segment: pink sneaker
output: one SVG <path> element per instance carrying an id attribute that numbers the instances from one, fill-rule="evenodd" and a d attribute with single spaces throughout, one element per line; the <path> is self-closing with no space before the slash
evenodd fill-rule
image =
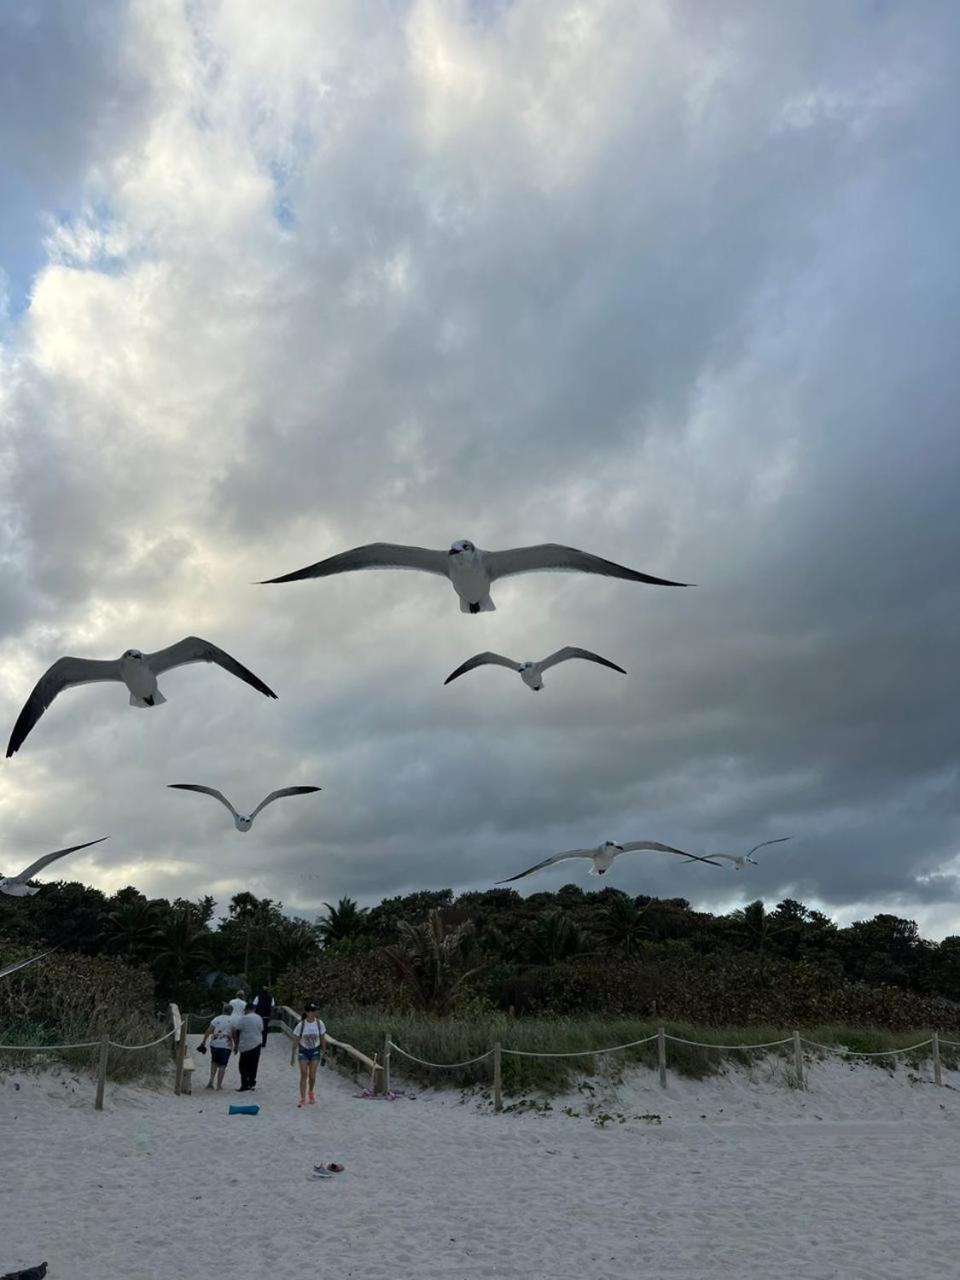
<path id="1" fill-rule="evenodd" d="M 312 1104 L 316 1102 L 316 1096 L 314 1092 L 309 1092 L 309 1102 Z"/>
<path id="2" fill-rule="evenodd" d="M 299 1098 L 297 1102 L 297 1106 L 298 1108 L 302 1108 L 304 1106 L 304 1102 L 303 1098 Z"/>

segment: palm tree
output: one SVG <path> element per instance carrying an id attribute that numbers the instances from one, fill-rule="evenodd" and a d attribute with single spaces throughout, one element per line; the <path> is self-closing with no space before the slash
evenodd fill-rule
<path id="1" fill-rule="evenodd" d="M 367 931 L 366 919 L 368 912 L 366 908 L 359 908 L 357 902 L 347 896 L 341 897 L 336 906 L 325 902 L 326 918 L 318 920 L 316 928 L 326 946 L 354 938 Z"/>
<path id="2" fill-rule="evenodd" d="M 549 911 L 540 914 L 535 921 L 530 936 L 530 947 L 533 958 L 541 964 L 554 964 L 584 952 L 584 940 L 580 930 L 562 911 Z"/>
<path id="3" fill-rule="evenodd" d="M 764 973 L 765 950 L 768 943 L 775 936 L 797 927 L 796 922 L 792 920 L 779 925 L 775 923 L 776 915 L 767 912 L 761 899 L 731 913 L 730 918 L 736 925 L 735 932 L 747 941 L 750 947 L 758 952 L 760 976 Z"/>
<path id="4" fill-rule="evenodd" d="M 385 949 L 395 966 L 399 977 L 409 988 L 415 1003 L 420 1007 L 442 1015 L 448 1013 L 469 978 L 483 968 L 483 964 L 465 968 L 468 943 L 472 941 L 473 923 L 466 922 L 450 930 L 445 927 L 438 910 L 432 910 L 426 921 L 415 925 L 401 919 L 397 924 L 399 943 Z"/>
<path id="5" fill-rule="evenodd" d="M 272 941 L 268 949 L 269 958 L 275 963 L 277 973 L 282 973 L 300 962 L 319 948 L 315 930 L 305 921 L 295 920 Z"/>
<path id="6" fill-rule="evenodd" d="M 211 961 L 210 938 L 208 930 L 198 923 L 194 912 L 187 908 L 181 908 L 171 913 L 164 931 L 158 939 L 158 948 L 153 957 L 153 967 L 158 981 L 167 991 L 179 986 L 183 979 Z"/>
<path id="7" fill-rule="evenodd" d="M 101 937 L 108 951 L 138 959 L 144 959 L 152 956 L 163 933 L 162 903 L 141 897 L 127 898 L 101 916 Z"/>
<path id="8" fill-rule="evenodd" d="M 631 958 L 637 954 L 644 937 L 649 931 L 643 920 L 648 902 L 644 908 L 639 908 L 634 900 L 625 894 L 618 894 L 610 899 L 605 912 L 597 924 L 597 933 L 610 946 L 623 952 L 626 957 Z"/>

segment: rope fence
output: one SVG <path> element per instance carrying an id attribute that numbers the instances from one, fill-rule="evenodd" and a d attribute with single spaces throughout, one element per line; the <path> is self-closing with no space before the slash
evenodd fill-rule
<path id="1" fill-rule="evenodd" d="M 25 1052 L 38 1053 L 99 1048 L 95 1110 L 103 1110 L 103 1105 L 109 1053 L 111 1049 L 129 1052 L 149 1050 L 177 1037 L 180 1042 L 177 1055 L 177 1083 L 175 1091 L 180 1093 L 183 1077 L 186 1030 L 187 1022 L 181 1018 L 175 1006 L 170 1006 L 174 1024 L 172 1029 L 156 1039 L 143 1044 L 129 1045 L 113 1041 L 105 1036 L 96 1040 L 59 1044 L 0 1044 L 0 1052 Z"/>
<path id="2" fill-rule="evenodd" d="M 383 1074 L 379 1083 L 382 1092 L 390 1093 L 390 1051 L 399 1053 L 406 1059 L 432 1069 L 452 1070 L 466 1067 L 493 1058 L 494 1111 L 502 1111 L 501 1055 L 528 1058 L 565 1058 L 592 1057 L 626 1050 L 657 1041 L 659 1081 L 662 1088 L 667 1088 L 666 1043 L 672 1042 L 686 1046 L 728 1052 L 763 1050 L 793 1045 L 794 1066 L 797 1088 L 805 1089 L 803 1045 L 823 1053 L 844 1057 L 877 1058 L 910 1054 L 930 1046 L 933 1065 L 934 1084 L 942 1086 L 940 1045 L 960 1048 L 960 1041 L 945 1040 L 935 1031 L 930 1038 L 911 1045 L 882 1051 L 859 1051 L 836 1045 L 826 1045 L 802 1036 L 797 1029 L 788 1037 L 768 1042 L 749 1042 L 738 1044 L 724 1044 L 694 1041 L 667 1033 L 663 1027 L 651 1035 L 625 1044 L 595 1049 L 560 1052 L 541 1052 L 503 1047 L 498 1043 L 479 1056 L 461 1062 L 437 1063 L 420 1058 L 395 1043 L 388 1034 L 384 1037 Z"/>

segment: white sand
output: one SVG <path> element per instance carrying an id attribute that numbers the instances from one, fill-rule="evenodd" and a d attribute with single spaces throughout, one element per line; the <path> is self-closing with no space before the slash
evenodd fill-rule
<path id="1" fill-rule="evenodd" d="M 436 1093 L 391 1102 L 363 1100 L 345 1078 L 321 1071 L 316 1107 L 295 1108 L 295 1073 L 279 1037 L 272 1037 L 261 1068 L 258 1117 L 227 1117 L 235 1094 L 205 1092 L 206 1061 L 198 1056 L 194 1095 L 109 1085 L 104 1113 L 94 1112 L 92 1082 L 54 1073 L 8 1075 L 0 1081 L 0 1272 L 49 1261 L 49 1280 L 192 1280 L 210 1273 L 243 1280 L 275 1273 L 420 1280 L 603 1280 L 638 1276 L 691 1280 L 767 1280 L 781 1273 L 810 1280 L 884 1280 L 955 1273 L 960 1182 L 960 1076 L 945 1072 L 943 1089 L 910 1074 L 832 1061 L 812 1068 L 808 1093 L 789 1090 L 772 1062 L 702 1083 L 672 1079 L 665 1093 L 650 1072 L 631 1069 L 620 1086 L 594 1078 L 595 1093 L 575 1090 L 545 1114 L 492 1114 L 484 1100 Z M 312 1162 L 339 1159 L 347 1170 L 332 1181 L 310 1181 Z"/>

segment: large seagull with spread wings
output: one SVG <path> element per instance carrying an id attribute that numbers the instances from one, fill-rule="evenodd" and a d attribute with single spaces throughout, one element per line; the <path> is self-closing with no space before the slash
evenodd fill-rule
<path id="1" fill-rule="evenodd" d="M 449 579 L 459 598 L 461 612 L 474 614 L 496 610 L 489 591 L 493 582 L 505 577 L 540 571 L 579 572 L 606 576 L 655 585 L 672 586 L 690 585 L 649 575 L 577 549 L 558 544 L 543 544 L 494 552 L 481 550 L 468 540 L 456 540 L 447 551 L 385 543 L 374 543 L 352 549 L 276 578 L 266 580 L 262 585 L 329 576 L 350 571 L 368 569 L 404 569 L 425 572 Z"/>
<path id="2" fill-rule="evenodd" d="M 199 637 L 191 636 L 155 653 L 144 653 L 136 649 L 129 649 L 117 660 L 97 660 L 65 656 L 57 660 L 39 680 L 21 711 L 11 734 L 6 754 L 9 758 L 19 749 L 37 722 L 59 693 L 74 686 L 95 682 L 111 681 L 125 684 L 130 693 L 129 704 L 138 707 L 154 707 L 167 701 L 158 688 L 157 677 L 176 667 L 198 662 L 215 663 L 269 698 L 278 697 L 264 682 L 225 651 Z"/>

